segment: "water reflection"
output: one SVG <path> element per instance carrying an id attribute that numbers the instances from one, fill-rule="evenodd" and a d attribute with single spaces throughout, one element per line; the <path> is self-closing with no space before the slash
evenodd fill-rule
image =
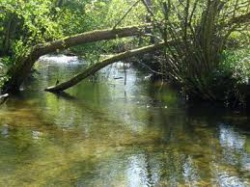
<path id="1" fill-rule="evenodd" d="M 62 95 L 56 95 L 41 91 L 59 79 L 67 79 L 86 66 L 81 63 L 57 63 L 45 61 L 35 64 L 38 71 L 36 75 L 37 79 L 18 97 L 9 99 L 0 109 L 0 186 L 76 186 L 93 187 L 97 186 L 106 187 L 140 187 L 167 186 L 171 187 L 240 186 L 250 186 L 250 132 L 239 127 L 241 123 L 249 124 L 249 118 L 242 116 L 240 123 L 233 117 L 228 118 L 228 113 L 218 112 L 213 109 L 208 112 L 199 107 L 192 114 L 182 107 L 177 92 L 173 91 L 166 85 L 151 85 L 143 79 L 144 76 L 131 66 L 126 69 L 126 73 L 115 66 L 111 66 L 97 75 L 96 81 L 86 80 Z M 117 80 L 113 77 L 121 77 Z"/>
<path id="2" fill-rule="evenodd" d="M 8 137 L 9 135 L 9 126 L 7 124 L 3 124 L 1 130 L 1 135 L 4 137 Z"/>
<path id="3" fill-rule="evenodd" d="M 75 64 L 79 64 L 79 58 L 76 56 L 68 56 L 61 54 L 63 55 L 52 56 L 54 55 L 47 55 L 40 57 L 38 61 L 45 63 L 44 62 L 51 64 L 52 63 L 57 63 L 61 65 L 62 64 L 71 64 L 69 65 Z"/>
<path id="4" fill-rule="evenodd" d="M 212 181 L 213 181 L 214 186 L 227 187 L 245 187 L 249 186 L 249 182 L 245 181 L 241 179 L 241 176 L 236 176 L 232 174 L 229 174 L 231 173 L 226 171 L 220 170 L 218 166 L 214 165 L 213 169 L 213 177 L 214 177 Z"/>
<path id="5" fill-rule="evenodd" d="M 154 181 L 158 178 L 157 173 L 151 178 L 149 169 L 150 169 L 148 165 L 148 161 L 145 154 L 136 154 L 138 155 L 134 155 L 128 158 L 128 165 L 127 172 L 128 186 L 140 187 L 141 186 L 148 186 L 152 185 L 152 182 L 150 181 Z"/>
<path id="6" fill-rule="evenodd" d="M 189 156 L 188 157 L 183 165 L 183 174 L 185 182 L 188 186 L 192 186 L 193 187 L 197 186 L 198 181 L 200 180 L 199 177 L 198 173 L 198 169 L 195 164 L 193 159 Z"/>
<path id="7" fill-rule="evenodd" d="M 220 124 L 219 127 L 220 142 L 221 146 L 225 148 L 226 149 L 230 150 L 230 149 L 235 151 L 239 151 L 243 150 L 245 142 L 246 137 L 233 129 L 233 128 L 228 125 L 222 124 Z"/>

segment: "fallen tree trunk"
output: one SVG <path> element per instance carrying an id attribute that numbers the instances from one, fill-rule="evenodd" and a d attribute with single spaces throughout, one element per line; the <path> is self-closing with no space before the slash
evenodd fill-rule
<path id="1" fill-rule="evenodd" d="M 20 87 L 23 82 L 27 77 L 31 70 L 34 64 L 40 56 L 54 52 L 58 50 L 65 49 L 78 45 L 97 41 L 114 39 L 119 38 L 132 36 L 139 35 L 143 34 L 145 28 L 152 27 L 148 24 L 140 26 L 133 26 L 118 28 L 114 28 L 103 30 L 97 30 L 76 35 L 72 36 L 56 41 L 44 44 L 45 45 L 39 45 L 35 46 L 31 52 L 25 57 L 20 57 L 17 63 L 8 70 L 7 75 L 9 77 L 0 90 L 2 94 L 7 93 L 14 93 L 18 91 Z"/>
<path id="2" fill-rule="evenodd" d="M 64 39 L 49 43 L 42 46 L 38 46 L 34 49 L 39 53 L 39 57 L 40 56 L 53 52 L 57 50 L 64 49 L 74 46 L 87 43 L 100 41 L 103 40 L 107 40 L 125 37 L 138 35 L 142 35 L 143 34 L 145 29 L 153 27 L 149 24 L 145 24 L 147 25 L 137 26 L 132 26 L 117 28 L 112 28 L 104 30 L 98 30 L 87 32 L 73 36 L 68 37 Z"/>
<path id="3" fill-rule="evenodd" d="M 115 62 L 134 56 L 150 52 L 163 48 L 165 45 L 165 43 L 163 42 L 157 44 L 151 45 L 136 49 L 127 51 L 122 53 L 120 53 L 104 60 L 93 65 L 87 69 L 80 73 L 74 76 L 74 77 L 67 81 L 61 83 L 57 85 L 46 88 L 45 91 L 56 92 L 60 92 L 65 90 L 73 86 L 74 86 L 89 76 L 94 74 L 99 70 Z"/>

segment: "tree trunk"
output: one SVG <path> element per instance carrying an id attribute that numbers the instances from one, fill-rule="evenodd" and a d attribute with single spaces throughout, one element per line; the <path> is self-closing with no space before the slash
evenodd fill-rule
<path id="1" fill-rule="evenodd" d="M 161 42 L 161 43 L 153 45 L 151 45 L 136 49 L 127 51 L 113 56 L 102 61 L 93 65 L 82 72 L 76 75 L 72 78 L 70 80 L 66 81 L 54 86 L 49 87 L 45 89 L 46 91 L 55 92 L 60 92 L 69 88 L 77 84 L 89 76 L 94 74 L 95 73 L 99 70 L 106 66 L 118 61 L 121 60 L 134 56 L 149 52 L 157 50 L 164 47 L 165 46 L 164 42 Z"/>
<path id="2" fill-rule="evenodd" d="M 54 52 L 58 50 L 64 49 L 78 45 L 97 41 L 113 39 L 125 37 L 138 35 L 142 34 L 146 28 L 151 27 L 148 23 L 147 25 L 137 26 L 133 26 L 110 29 L 102 30 L 97 30 L 76 35 L 42 45 L 36 45 L 27 57 L 22 57 L 17 61 L 16 65 L 12 66 L 7 73 L 7 75 L 9 78 L 2 87 L 1 92 L 4 93 L 14 93 L 18 91 L 20 87 L 23 82 L 27 77 L 31 70 L 34 64 L 40 56 Z"/>
<path id="3" fill-rule="evenodd" d="M 1 56 L 4 56 L 10 54 L 11 40 L 13 38 L 13 34 L 16 32 L 17 28 L 17 18 L 14 14 L 10 14 L 9 13 L 8 18 L 4 24 L 3 28 L 4 28 L 3 36 L 2 47 L 0 51 L 2 52 Z"/>
<path id="4" fill-rule="evenodd" d="M 151 27 L 152 26 L 150 24 L 139 26 L 134 26 L 117 28 L 113 28 L 105 30 L 99 30 L 88 32 L 87 32 L 73 36 L 60 40 L 46 44 L 42 46 L 37 46 L 34 50 L 38 52 L 39 56 L 41 56 L 49 53 L 54 52 L 57 50 L 64 49 L 74 46 L 87 43 L 100 41 L 103 40 L 107 40 L 125 37 L 139 35 L 143 34 L 145 29 L 147 28 L 151 28 Z"/>

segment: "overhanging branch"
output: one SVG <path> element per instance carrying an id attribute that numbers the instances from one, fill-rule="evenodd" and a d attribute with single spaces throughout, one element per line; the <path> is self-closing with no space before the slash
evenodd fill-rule
<path id="1" fill-rule="evenodd" d="M 50 53 L 54 52 L 57 50 L 65 49 L 71 47 L 76 46 L 82 44 L 100 41 L 103 40 L 107 40 L 125 37 L 140 35 L 144 34 L 145 29 L 151 28 L 153 26 L 150 24 L 146 24 L 142 25 L 138 25 L 125 27 L 113 28 L 101 30 L 97 30 L 83 33 L 73 36 L 68 37 L 63 39 L 52 42 L 46 44 L 41 46 L 39 45 L 35 47 L 34 51 L 40 56 Z"/>
<path id="2" fill-rule="evenodd" d="M 74 77 L 67 81 L 65 81 L 57 85 L 46 88 L 45 91 L 56 92 L 60 92 L 69 88 L 77 84 L 89 76 L 94 74 L 99 70 L 105 67 L 106 66 L 121 60 L 134 56 L 150 52 L 163 48 L 165 45 L 164 41 L 160 43 L 143 47 L 136 49 L 131 50 L 121 53 L 118 54 L 106 59 L 91 66 L 87 69 L 80 73 L 74 76 Z"/>

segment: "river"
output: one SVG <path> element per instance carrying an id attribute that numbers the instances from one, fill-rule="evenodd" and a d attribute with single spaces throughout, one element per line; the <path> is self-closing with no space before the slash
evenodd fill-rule
<path id="1" fill-rule="evenodd" d="M 122 63 L 118 63 L 108 67 L 93 77 L 66 91 L 66 94 L 56 95 L 42 91 L 48 86 L 55 84 L 57 80 L 65 80 L 85 67 L 85 62 L 75 57 L 53 57 L 45 56 L 35 66 L 36 72 L 28 84 L 24 84 L 24 89 L 19 95 L 10 97 L 5 104 L 0 106 L 0 186 L 21 187 L 55 186 L 98 187 L 208 187 L 245 187 L 250 186 L 250 121 L 247 114 L 226 110 L 204 105 L 192 107 L 186 107 L 176 91 L 172 90 L 167 85 L 157 84 L 153 85 L 144 79 L 145 74 L 141 73 L 132 67 L 121 68 Z"/>

